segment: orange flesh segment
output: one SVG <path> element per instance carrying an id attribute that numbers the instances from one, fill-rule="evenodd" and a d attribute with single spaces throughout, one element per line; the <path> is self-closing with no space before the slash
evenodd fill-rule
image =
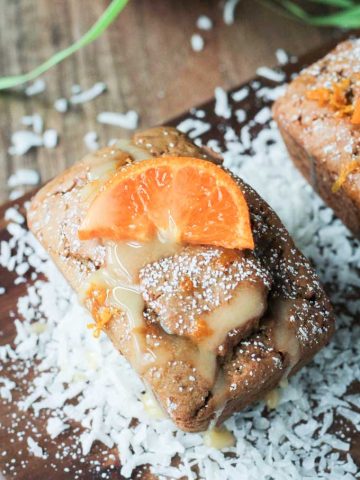
<path id="1" fill-rule="evenodd" d="M 355 104 L 355 106 L 353 114 L 351 119 L 351 123 L 355 125 L 360 125 L 360 98 L 358 98 Z"/>
<path id="2" fill-rule="evenodd" d="M 220 167 L 208 161 L 189 157 L 161 157 L 135 163 L 116 172 L 95 199 L 88 212 L 79 230 L 79 239 L 84 240 L 98 237 L 120 241 L 149 241 L 159 233 L 168 240 L 191 244 L 202 244 L 241 249 L 254 249 L 254 242 L 250 222 L 249 210 L 244 195 L 235 180 Z"/>

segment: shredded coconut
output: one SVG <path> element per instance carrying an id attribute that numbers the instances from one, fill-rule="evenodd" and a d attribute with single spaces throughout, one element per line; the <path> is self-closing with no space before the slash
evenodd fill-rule
<path id="1" fill-rule="evenodd" d="M 237 102 L 241 102 L 242 101 L 248 96 L 249 92 L 249 87 L 245 86 L 246 87 L 243 87 L 239 90 L 231 94 L 233 100 Z"/>
<path id="2" fill-rule="evenodd" d="M 48 455 L 44 454 L 43 450 L 39 445 L 32 437 L 28 437 L 27 439 L 27 443 L 28 447 L 30 453 L 36 457 L 43 458 L 47 458 L 47 456 Z"/>
<path id="3" fill-rule="evenodd" d="M 202 36 L 198 34 L 193 34 L 191 37 L 191 46 L 193 50 L 193 51 L 198 52 L 202 51 L 204 47 L 204 40 Z"/>
<path id="4" fill-rule="evenodd" d="M 18 169 L 15 173 L 10 176 L 7 183 L 10 188 L 13 188 L 22 185 L 38 185 L 40 178 L 38 172 L 34 170 L 22 168 L 23 169 Z"/>
<path id="5" fill-rule="evenodd" d="M 41 93 L 45 91 L 46 87 L 46 85 L 45 81 L 41 79 L 37 79 L 25 89 L 25 94 L 28 96 L 33 96 Z"/>
<path id="6" fill-rule="evenodd" d="M 262 66 L 257 69 L 256 73 L 260 76 L 269 80 L 276 82 L 280 82 L 284 80 L 285 76 L 283 72 L 269 68 L 269 67 Z"/>
<path id="7" fill-rule="evenodd" d="M 68 103 L 67 99 L 63 98 L 58 98 L 54 103 L 54 107 L 57 111 L 61 113 L 65 113 L 68 109 Z"/>
<path id="8" fill-rule="evenodd" d="M 43 141 L 42 136 L 33 132 L 25 130 L 20 130 L 13 133 L 11 137 L 12 144 L 9 148 L 8 151 L 10 155 L 22 155 L 29 151 L 31 148 L 38 147 L 43 145 Z"/>
<path id="9" fill-rule="evenodd" d="M 178 129 L 184 133 L 187 133 L 189 137 L 193 139 L 203 134 L 208 131 L 211 127 L 210 123 L 204 122 L 202 120 L 189 118 L 181 122 L 177 127 Z"/>
<path id="10" fill-rule="evenodd" d="M 43 133 L 43 120 L 41 116 L 37 114 L 35 114 L 31 116 L 23 116 L 21 120 L 21 123 L 25 126 L 31 126 L 33 129 L 34 133 L 39 134 Z"/>
<path id="11" fill-rule="evenodd" d="M 226 118 L 227 119 L 231 117 L 231 109 L 229 105 L 227 92 L 222 88 L 220 87 L 216 87 L 215 90 L 215 114 L 220 117 Z"/>
<path id="12" fill-rule="evenodd" d="M 277 61 L 278 61 L 280 65 L 286 65 L 289 61 L 289 57 L 285 50 L 281 49 L 277 49 L 275 53 L 276 55 Z"/>
<path id="13" fill-rule="evenodd" d="M 56 147 L 56 146 L 58 142 L 58 134 L 56 130 L 54 129 L 49 129 L 45 131 L 43 135 L 43 143 L 44 147 L 51 149 Z"/>
<path id="14" fill-rule="evenodd" d="M 93 100 L 104 92 L 105 92 L 107 88 L 106 84 L 102 82 L 98 82 L 93 85 L 90 89 L 73 94 L 70 98 L 70 102 L 73 104 L 80 104 Z"/>
<path id="15" fill-rule="evenodd" d="M 224 5 L 223 12 L 223 19 L 225 24 L 230 25 L 234 23 L 235 17 L 235 11 L 236 7 L 240 0 L 226 0 Z"/>
<path id="16" fill-rule="evenodd" d="M 94 151 L 98 149 L 99 147 L 98 138 L 98 134 L 94 131 L 88 131 L 84 136 L 84 143 L 87 149 L 91 151 Z"/>
<path id="17" fill-rule="evenodd" d="M 211 30 L 213 26 L 213 22 L 212 21 L 209 17 L 205 15 L 202 15 L 198 17 L 196 24 L 197 28 L 198 28 L 202 30 Z"/>
<path id="18" fill-rule="evenodd" d="M 100 123 L 116 126 L 126 129 L 136 129 L 138 125 L 138 114 L 134 111 L 131 110 L 126 113 L 105 112 L 101 112 L 97 117 L 97 121 Z"/>

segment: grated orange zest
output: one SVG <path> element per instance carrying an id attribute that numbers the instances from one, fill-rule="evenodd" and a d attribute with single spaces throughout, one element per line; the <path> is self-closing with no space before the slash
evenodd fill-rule
<path id="1" fill-rule="evenodd" d="M 87 328 L 93 330 L 93 337 L 98 338 L 102 330 L 110 321 L 114 316 L 114 315 L 119 313 L 115 307 L 105 305 L 108 293 L 107 288 L 98 285 L 92 284 L 89 288 L 86 293 L 86 297 L 85 304 L 91 313 L 95 321 L 96 322 L 87 324 Z"/>
<path id="2" fill-rule="evenodd" d="M 336 112 L 335 115 L 341 117 L 351 116 L 351 123 L 356 124 L 354 125 L 360 124 L 360 102 L 358 99 L 355 106 L 348 97 L 349 89 L 351 85 L 350 83 L 350 79 L 344 79 L 337 83 L 333 83 L 332 88 L 323 87 L 317 88 L 306 92 L 306 98 L 318 102 L 319 106 L 329 106 Z"/>
<path id="3" fill-rule="evenodd" d="M 213 330 L 210 328 L 205 320 L 201 318 L 197 320 L 196 329 L 192 332 L 191 336 L 195 341 L 200 342 L 205 338 L 210 336 L 213 334 Z"/>
<path id="4" fill-rule="evenodd" d="M 335 193 L 339 191 L 339 190 L 343 185 L 347 179 L 348 175 L 352 173 L 354 173 L 358 170 L 360 170 L 360 160 L 356 160 L 351 162 L 347 165 L 343 166 L 337 179 L 334 183 L 332 187 L 332 192 Z"/>

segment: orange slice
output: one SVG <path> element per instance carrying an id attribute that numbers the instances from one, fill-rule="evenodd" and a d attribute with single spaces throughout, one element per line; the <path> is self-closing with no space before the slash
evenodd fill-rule
<path id="1" fill-rule="evenodd" d="M 360 98 L 358 98 L 355 104 L 354 111 L 351 119 L 351 123 L 355 125 L 360 125 Z"/>
<path id="2" fill-rule="evenodd" d="M 146 242 L 158 235 L 166 240 L 192 244 L 202 244 L 241 249 L 254 249 L 254 244 L 250 222 L 248 206 L 241 190 L 233 178 L 220 167 L 208 161 L 187 157 L 161 157 L 132 164 L 115 173 L 95 199 L 88 212 L 79 230 L 79 239 L 85 240 L 97 237 L 121 241 L 137 241 Z"/>

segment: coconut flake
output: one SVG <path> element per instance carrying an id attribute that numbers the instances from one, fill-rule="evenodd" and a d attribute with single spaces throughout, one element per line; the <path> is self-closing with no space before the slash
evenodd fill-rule
<path id="1" fill-rule="evenodd" d="M 95 150 L 99 149 L 98 136 L 98 134 L 94 131 L 88 131 L 84 136 L 84 143 L 87 149 L 91 151 L 95 151 Z"/>
<path id="2" fill-rule="evenodd" d="M 97 117 L 97 121 L 100 123 L 116 126 L 126 129 L 136 129 L 138 125 L 138 114 L 134 111 L 131 110 L 126 113 L 105 112 L 101 112 Z"/>
<path id="3" fill-rule="evenodd" d="M 15 200 L 19 198 L 25 194 L 24 190 L 20 189 L 15 189 L 11 191 L 9 195 L 9 200 Z"/>
<path id="4" fill-rule="evenodd" d="M 215 108 L 214 110 L 216 115 L 227 119 L 231 117 L 231 109 L 229 105 L 227 93 L 224 89 L 220 87 L 216 87 L 215 90 Z"/>
<path id="5" fill-rule="evenodd" d="M 223 18 L 224 22 L 226 25 L 230 25 L 234 23 L 235 17 L 235 11 L 236 7 L 239 2 L 239 0 L 226 0 L 223 9 Z"/>
<path id="6" fill-rule="evenodd" d="M 30 169 L 20 168 L 13 174 L 9 178 L 7 183 L 10 188 L 13 188 L 22 185 L 29 185 L 31 186 L 39 184 L 40 177 L 37 171 Z"/>
<path id="7" fill-rule="evenodd" d="M 31 437 L 27 437 L 27 443 L 29 452 L 36 457 L 41 458 L 47 458 L 47 456 L 37 442 Z"/>
<path id="8" fill-rule="evenodd" d="M 63 98 L 58 98 L 54 103 L 54 107 L 57 111 L 61 113 L 65 113 L 68 109 L 68 103 L 67 99 Z"/>
<path id="9" fill-rule="evenodd" d="M 105 83 L 101 82 L 96 82 L 90 89 L 86 90 L 73 94 L 70 98 L 70 103 L 75 104 L 80 104 L 85 103 L 94 99 L 106 91 L 107 87 Z"/>
<path id="10" fill-rule="evenodd" d="M 187 133 L 192 139 L 201 135 L 208 131 L 211 127 L 210 123 L 203 122 L 202 120 L 189 118 L 177 125 L 177 129 L 184 133 Z"/>
<path id="11" fill-rule="evenodd" d="M 280 48 L 278 49 L 277 49 L 275 53 L 277 60 L 280 64 L 281 65 L 286 65 L 289 61 L 289 57 L 285 50 Z"/>
<path id="12" fill-rule="evenodd" d="M 43 145 L 43 140 L 41 135 L 35 133 L 30 131 L 24 130 L 20 130 L 12 134 L 11 138 L 12 144 L 9 148 L 8 151 L 10 155 L 22 155 L 29 151 L 31 148 L 38 147 Z"/>
<path id="13" fill-rule="evenodd" d="M 196 24 L 197 28 L 201 29 L 202 30 L 207 30 L 205 31 L 211 30 L 213 26 L 213 22 L 212 21 L 209 17 L 205 15 L 202 15 L 198 17 Z"/>
<path id="14" fill-rule="evenodd" d="M 24 223 L 25 219 L 23 215 L 20 214 L 18 210 L 14 207 L 11 207 L 6 210 L 4 217 L 6 221 L 10 221 L 21 224 Z"/>
<path id="15" fill-rule="evenodd" d="M 262 66 L 257 69 L 256 73 L 260 76 L 269 80 L 276 82 L 281 82 L 284 80 L 285 76 L 284 72 L 278 71 L 265 66 Z"/>
<path id="16" fill-rule="evenodd" d="M 54 129 L 49 129 L 45 131 L 43 135 L 43 143 L 44 147 L 51 149 L 56 147 L 56 146 L 58 142 L 58 134 L 56 130 Z"/>
<path id="17" fill-rule="evenodd" d="M 43 120 L 41 116 L 37 114 L 35 114 L 31 116 L 23 116 L 21 119 L 21 123 L 25 126 L 31 126 L 36 134 L 41 134 L 43 131 Z"/>
<path id="18" fill-rule="evenodd" d="M 239 90 L 231 94 L 232 98 L 235 102 L 240 102 L 242 101 L 248 96 L 249 92 L 249 87 L 245 86 L 246 87 L 243 87 Z"/>
<path id="19" fill-rule="evenodd" d="M 60 418 L 56 417 L 51 417 L 48 419 L 47 426 L 47 431 L 51 438 L 53 439 L 59 436 L 61 433 L 69 428 L 69 425 L 65 424 Z"/>
<path id="20" fill-rule="evenodd" d="M 191 46 L 193 50 L 193 51 L 198 52 L 202 51 L 204 47 L 204 40 L 202 36 L 198 34 L 193 34 L 191 37 Z"/>
<path id="21" fill-rule="evenodd" d="M 41 93 L 45 91 L 46 87 L 46 84 L 44 80 L 42 79 L 37 79 L 25 89 L 25 94 L 28 96 L 33 96 Z"/>

